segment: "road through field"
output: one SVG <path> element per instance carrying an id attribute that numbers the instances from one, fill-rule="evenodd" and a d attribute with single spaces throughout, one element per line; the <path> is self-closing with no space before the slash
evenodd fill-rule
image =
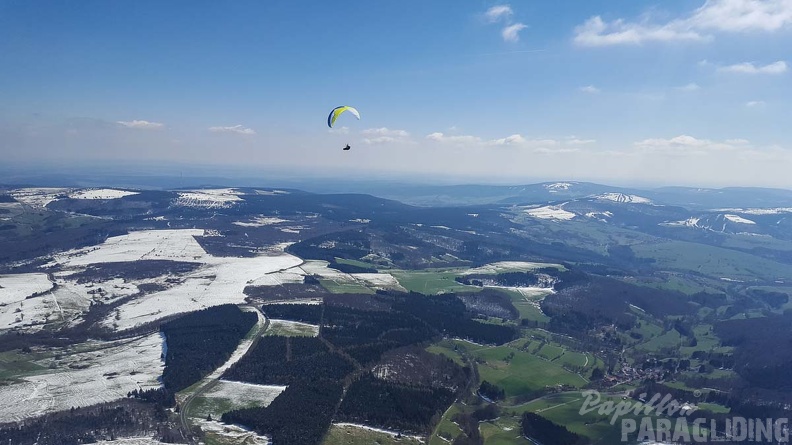
<path id="1" fill-rule="evenodd" d="M 260 310 L 252 306 L 240 306 L 241 309 L 247 311 L 254 311 L 258 317 L 256 324 L 242 341 L 232 355 L 225 363 L 210 374 L 201 380 L 198 384 L 194 385 L 194 390 L 181 401 L 179 402 L 180 408 L 179 416 L 183 435 L 191 444 L 198 443 L 194 440 L 189 423 L 189 412 L 190 404 L 204 393 L 217 385 L 218 380 L 226 370 L 236 363 L 251 349 L 255 346 L 269 326 L 269 321 Z"/>

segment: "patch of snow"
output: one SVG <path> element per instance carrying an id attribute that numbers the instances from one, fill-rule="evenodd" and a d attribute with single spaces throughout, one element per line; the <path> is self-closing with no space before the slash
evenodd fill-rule
<path id="1" fill-rule="evenodd" d="M 603 222 L 608 222 L 607 218 L 611 218 L 613 215 L 610 211 L 607 211 L 603 212 L 589 212 L 584 215 L 589 218 L 596 219 Z"/>
<path id="2" fill-rule="evenodd" d="M 546 189 L 552 193 L 556 192 L 560 190 L 569 190 L 573 185 L 573 184 L 565 182 L 561 182 L 557 183 L 549 184 L 544 185 L 545 189 Z"/>
<path id="3" fill-rule="evenodd" d="M 735 223 L 746 224 L 757 224 L 753 221 L 745 218 L 743 218 L 737 215 L 729 214 L 725 214 L 724 216 L 727 220 Z"/>
<path id="4" fill-rule="evenodd" d="M 277 332 L 282 332 L 284 331 L 291 334 L 302 335 L 309 334 L 314 337 L 318 336 L 319 332 L 319 326 L 311 324 L 288 320 L 274 319 L 270 319 L 270 325 L 268 329 Z M 266 331 L 264 335 L 268 335 Z M 281 333 L 277 334 L 280 335 L 284 335 Z"/>
<path id="5" fill-rule="evenodd" d="M 40 294 L 48 291 L 53 287 L 53 283 L 49 279 L 45 273 L 27 273 L 24 274 L 0 275 L 0 307 L 23 300 L 35 294 Z"/>
<path id="6" fill-rule="evenodd" d="M 154 321 L 170 315 L 198 310 L 216 305 L 244 303 L 246 296 L 243 291 L 247 284 L 260 280 L 267 274 L 284 271 L 300 264 L 302 260 L 290 254 L 281 253 L 272 255 L 264 255 L 248 258 L 207 256 L 203 258 L 204 266 L 193 272 L 183 276 L 184 282 L 171 288 L 135 299 L 121 306 L 118 310 L 120 321 L 110 316 L 103 323 L 109 326 L 115 325 L 120 330 L 131 328 L 137 325 Z"/>
<path id="7" fill-rule="evenodd" d="M 369 219 L 358 218 L 349 220 L 350 222 L 363 223 L 368 223 L 372 220 Z"/>
<path id="8" fill-rule="evenodd" d="M 525 262 L 523 261 L 504 261 L 500 262 L 496 262 L 473 268 L 468 269 L 462 273 L 467 274 L 494 274 L 508 272 L 521 272 L 530 271 L 546 267 L 561 268 L 564 266 L 553 263 Z"/>
<path id="9" fill-rule="evenodd" d="M 164 366 L 160 356 L 162 349 L 161 337 L 156 333 L 148 336 L 110 342 L 90 341 L 80 345 L 80 352 L 63 347 L 56 350 L 61 359 L 55 359 L 57 372 L 45 368 L 41 373 L 23 377 L 21 382 L 0 386 L 0 400 L 15 402 L 0 404 L 0 423 L 16 421 L 57 411 L 67 410 L 73 407 L 83 407 L 126 398 L 128 392 L 137 389 L 145 390 L 160 387 L 159 382 Z"/>
<path id="10" fill-rule="evenodd" d="M 178 197 L 173 201 L 173 205 L 182 207 L 205 208 L 209 209 L 216 208 L 230 208 L 242 200 L 240 193 L 233 189 L 229 188 L 223 189 L 202 189 L 183 192 L 178 192 Z"/>
<path id="11" fill-rule="evenodd" d="M 69 194 L 69 198 L 87 200 L 103 200 L 116 199 L 128 196 L 140 194 L 137 192 L 116 189 L 102 188 L 97 189 L 85 189 L 76 191 Z"/>
<path id="12" fill-rule="evenodd" d="M 260 217 L 255 217 L 248 221 L 243 222 L 241 221 L 237 222 L 233 222 L 233 224 L 244 227 L 259 227 L 281 223 L 289 221 L 287 220 L 276 217 L 258 216 Z"/>
<path id="13" fill-rule="evenodd" d="M 394 289 L 406 292 L 407 290 L 403 287 L 401 285 L 395 277 L 387 273 L 352 273 L 351 276 L 355 279 L 362 282 L 363 285 L 382 289 Z"/>
<path id="14" fill-rule="evenodd" d="M 209 390 L 201 394 L 201 397 L 227 399 L 232 400 L 234 404 L 245 405 L 253 405 L 261 407 L 266 407 L 279 395 L 286 389 L 286 386 L 268 385 L 262 385 L 233 381 L 219 380 L 217 384 Z"/>
<path id="15" fill-rule="evenodd" d="M 282 190 L 261 190 L 257 189 L 254 193 L 261 195 L 268 196 L 285 195 L 290 194 L 290 192 Z"/>
<path id="16" fill-rule="evenodd" d="M 653 202 L 647 198 L 641 197 L 636 195 L 632 195 L 620 193 L 605 193 L 594 197 L 599 200 L 604 200 L 622 203 L 646 204 L 650 204 Z"/>
<path id="17" fill-rule="evenodd" d="M 80 266 L 99 263 L 151 260 L 199 261 L 209 257 L 194 237 L 204 235 L 204 231 L 200 229 L 173 229 L 171 230 L 151 230 L 132 232 L 128 234 L 109 238 L 99 245 L 65 252 L 55 256 L 55 261 L 65 267 Z"/>
<path id="18" fill-rule="evenodd" d="M 217 435 L 229 440 L 229 443 L 251 445 L 268 445 L 271 443 L 268 437 L 259 435 L 253 431 L 236 424 L 229 425 L 216 421 L 209 421 L 201 418 L 198 423 L 202 431 Z"/>
<path id="19" fill-rule="evenodd" d="M 442 225 L 433 225 L 432 228 L 444 229 L 445 230 L 450 230 L 450 227 Z"/>
<path id="20" fill-rule="evenodd" d="M 748 208 L 750 209 L 731 208 L 715 209 L 715 211 L 719 211 L 739 213 L 745 214 L 756 215 L 770 215 L 779 214 L 792 213 L 792 207 L 783 207 L 779 208 Z"/>
<path id="21" fill-rule="evenodd" d="M 687 218 L 689 219 L 678 221 L 673 221 L 661 223 L 658 225 L 673 227 L 683 227 L 700 228 L 704 228 L 698 224 L 702 218 L 694 217 Z"/>
<path id="22" fill-rule="evenodd" d="M 477 217 L 480 215 L 477 213 L 469 213 L 466 215 L 473 217 Z"/>
<path id="23" fill-rule="evenodd" d="M 421 441 L 425 440 L 423 436 L 418 436 L 400 433 L 400 432 L 389 430 L 373 427 L 367 425 L 350 423 L 333 423 L 332 425 L 336 427 L 348 427 L 364 429 L 389 435 L 394 437 L 398 436 L 421 440 Z"/>
<path id="24" fill-rule="evenodd" d="M 105 445 L 167 445 L 167 442 L 161 442 L 153 438 L 145 437 L 139 436 L 141 437 L 135 437 L 121 438 L 113 440 L 99 440 L 97 443 Z"/>
<path id="25" fill-rule="evenodd" d="M 570 220 L 575 218 L 576 214 L 562 209 L 562 205 L 555 206 L 547 206 L 531 208 L 524 210 L 529 216 L 540 219 L 557 220 Z"/>
<path id="26" fill-rule="evenodd" d="M 72 189 L 64 188 L 24 188 L 12 191 L 11 194 L 16 200 L 32 206 L 45 207 L 51 202 L 57 199 L 60 196 L 65 195 Z"/>

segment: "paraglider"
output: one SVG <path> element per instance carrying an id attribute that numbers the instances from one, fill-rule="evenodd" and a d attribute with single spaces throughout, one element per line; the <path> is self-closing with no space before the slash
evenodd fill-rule
<path id="1" fill-rule="evenodd" d="M 354 108 L 350 106 L 340 106 L 333 109 L 329 114 L 327 122 L 329 127 L 331 128 L 340 115 L 347 111 L 354 115 L 360 121 L 360 115 L 358 111 Z"/>
<path id="2" fill-rule="evenodd" d="M 353 115 L 360 121 L 360 115 L 358 111 L 354 108 L 349 106 L 340 106 L 333 109 L 329 114 L 327 122 L 331 129 L 338 118 L 342 114 L 347 111 Z M 343 149 L 345 151 L 352 149 L 348 143 Z"/>

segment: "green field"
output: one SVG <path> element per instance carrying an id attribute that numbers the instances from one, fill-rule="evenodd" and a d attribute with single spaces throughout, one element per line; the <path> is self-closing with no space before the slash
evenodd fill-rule
<path id="1" fill-rule="evenodd" d="M 339 281 L 326 278 L 319 279 L 321 285 L 331 293 L 345 293 L 368 294 L 374 294 L 375 291 L 355 281 Z"/>
<path id="2" fill-rule="evenodd" d="M 641 244 L 632 246 L 633 250 L 638 257 L 655 259 L 657 267 L 666 269 L 694 271 L 714 278 L 727 277 L 731 279 L 773 281 L 779 279 L 787 279 L 792 278 L 792 271 L 788 265 L 746 253 L 702 244 L 679 241 L 668 241 L 648 244 Z"/>
<path id="3" fill-rule="evenodd" d="M 466 286 L 455 281 L 456 277 L 461 276 L 455 268 L 449 270 L 435 270 L 413 271 L 397 270 L 391 271 L 391 273 L 403 287 L 410 291 L 419 292 L 427 295 L 432 294 L 459 292 L 475 292 L 481 289 L 475 286 Z"/>
<path id="4" fill-rule="evenodd" d="M 493 348 L 481 349 L 470 353 L 478 361 L 478 368 L 481 380 L 486 380 L 504 389 L 507 397 L 512 397 L 527 394 L 547 387 L 563 384 L 579 387 L 587 383 L 583 378 L 562 368 L 561 364 L 554 363 L 511 347 L 502 346 Z M 514 353 L 512 358 L 506 358 Z"/>

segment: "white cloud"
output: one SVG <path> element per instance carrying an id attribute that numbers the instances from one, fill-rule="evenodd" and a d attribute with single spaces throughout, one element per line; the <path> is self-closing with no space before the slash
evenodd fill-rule
<path id="1" fill-rule="evenodd" d="M 592 85 L 587 85 L 589 86 L 580 87 L 579 90 L 586 93 L 593 94 L 599 94 L 602 90 Z"/>
<path id="2" fill-rule="evenodd" d="M 164 127 L 164 124 L 155 122 L 151 122 L 143 120 L 134 120 L 130 121 L 118 121 L 117 124 L 121 125 L 128 128 L 141 129 L 158 129 Z"/>
<path id="3" fill-rule="evenodd" d="M 392 143 L 396 142 L 412 144 L 414 143 L 410 138 L 410 134 L 404 130 L 394 130 L 384 127 L 380 128 L 372 128 L 361 131 L 361 134 L 368 136 L 362 140 L 366 144 L 374 145 Z"/>
<path id="4" fill-rule="evenodd" d="M 581 139 L 574 137 L 568 137 L 564 142 L 565 144 L 574 145 L 584 145 L 589 144 L 596 143 L 596 140 L 592 139 Z"/>
<path id="5" fill-rule="evenodd" d="M 689 83 L 689 84 L 682 86 L 676 88 L 677 90 L 687 92 L 691 92 L 700 90 L 701 87 L 698 84 L 694 83 Z"/>
<path id="6" fill-rule="evenodd" d="M 485 16 L 490 23 L 494 23 L 504 19 L 508 20 L 513 14 L 513 10 L 511 9 L 510 5 L 497 5 L 490 8 L 486 11 Z"/>
<path id="7" fill-rule="evenodd" d="M 766 104 L 764 101 L 758 100 L 759 101 L 755 100 L 756 101 L 749 101 L 745 103 L 745 106 L 751 108 L 761 107 L 765 105 Z"/>
<path id="8" fill-rule="evenodd" d="M 602 46 L 626 44 L 638 45 L 646 42 L 659 41 L 687 41 L 704 40 L 707 38 L 695 31 L 677 29 L 669 24 L 665 25 L 652 25 L 645 23 L 632 23 L 619 19 L 607 23 L 599 16 L 593 16 L 581 25 L 575 28 L 574 42 L 582 46 Z"/>
<path id="9" fill-rule="evenodd" d="M 720 66 L 717 71 L 749 74 L 780 74 L 787 71 L 787 64 L 783 61 L 778 61 L 762 66 L 758 66 L 751 62 L 747 62 L 721 67 Z"/>
<path id="10" fill-rule="evenodd" d="M 480 143 L 482 142 L 481 138 L 475 136 L 467 135 L 447 135 L 441 132 L 436 132 L 430 134 L 425 137 L 428 139 L 437 142 L 445 143 L 462 144 Z"/>
<path id="11" fill-rule="evenodd" d="M 704 154 L 716 151 L 729 151 L 747 147 L 751 144 L 746 139 L 731 139 L 721 142 L 714 141 L 707 139 L 700 139 L 687 135 L 681 135 L 669 139 L 659 138 L 646 139 L 641 141 L 635 142 L 634 146 L 647 151 L 681 155 L 694 154 Z"/>
<path id="12" fill-rule="evenodd" d="M 408 137 L 410 136 L 408 132 L 404 130 L 394 130 L 383 127 L 381 128 L 376 128 L 368 129 L 361 131 L 361 134 L 371 136 L 377 136 L 400 137 Z"/>
<path id="13" fill-rule="evenodd" d="M 584 46 L 600 46 L 626 44 L 640 44 L 653 41 L 699 41 L 712 39 L 710 32 L 722 32 L 733 33 L 757 31 L 772 32 L 789 26 L 792 22 L 792 0 L 707 0 L 703 5 L 686 15 L 669 21 L 653 23 L 648 18 L 633 22 L 620 18 L 606 23 L 600 16 L 593 16 L 575 29 L 574 43 Z"/>
<path id="14" fill-rule="evenodd" d="M 336 127 L 327 129 L 329 133 L 336 134 L 348 134 L 350 129 L 348 128 L 350 127 L 343 126 L 341 127 Z"/>
<path id="15" fill-rule="evenodd" d="M 511 42 L 518 42 L 520 37 L 519 38 L 519 34 L 523 29 L 527 28 L 527 25 L 520 23 L 517 23 L 504 27 L 501 34 L 504 41 Z"/>
<path id="16" fill-rule="evenodd" d="M 524 137 L 519 134 L 515 134 L 504 138 L 489 141 L 490 144 L 495 145 L 512 145 L 523 144 L 527 141 Z"/>
<path id="17" fill-rule="evenodd" d="M 209 131 L 213 132 L 224 133 L 234 133 L 244 135 L 254 135 L 257 133 L 250 128 L 243 127 L 242 125 L 236 125 L 234 126 L 214 126 L 209 128 Z"/>

